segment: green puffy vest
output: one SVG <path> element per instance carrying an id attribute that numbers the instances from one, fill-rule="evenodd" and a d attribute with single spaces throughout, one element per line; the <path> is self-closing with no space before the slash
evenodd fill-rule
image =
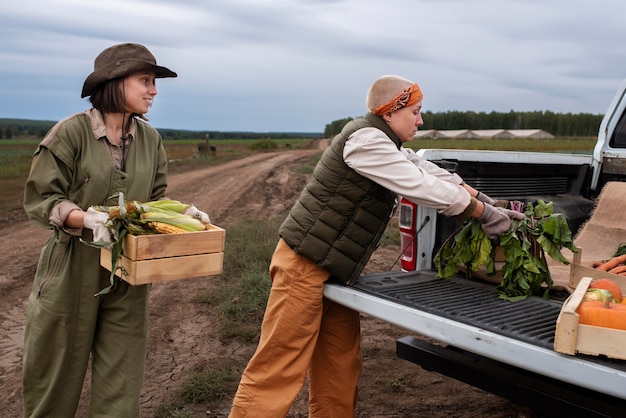
<path id="1" fill-rule="evenodd" d="M 401 141 L 378 116 L 369 113 L 364 117 L 355 119 L 346 124 L 341 133 L 335 137 L 315 168 L 311 179 L 279 229 L 279 234 L 295 252 L 313 261 L 331 274 L 331 279 L 349 285 L 354 283 L 361 273 L 379 242 L 396 205 L 396 194 L 359 174 L 346 165 L 343 159 L 343 150 L 348 137 L 357 130 L 367 127 L 374 127 L 382 130 L 399 149 L 401 145 Z"/>

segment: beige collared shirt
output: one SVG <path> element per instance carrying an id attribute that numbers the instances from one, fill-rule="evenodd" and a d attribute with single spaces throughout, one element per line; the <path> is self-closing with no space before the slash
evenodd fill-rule
<path id="1" fill-rule="evenodd" d="M 128 153 L 128 149 L 134 138 L 135 130 L 135 123 L 131 124 L 130 129 L 127 135 L 128 139 L 124 145 L 118 145 L 111 143 L 109 138 L 106 135 L 106 130 L 102 114 L 96 109 L 92 108 L 85 111 L 85 113 L 90 117 L 94 138 L 106 141 L 110 155 L 116 168 L 120 170 L 122 169 L 122 162 L 125 156 L 124 152 Z"/>
<path id="2" fill-rule="evenodd" d="M 363 176 L 404 197 L 418 204 L 436 209 L 446 216 L 453 216 L 461 214 L 469 205 L 471 198 L 468 192 L 462 186 L 462 180 L 458 175 L 451 173 L 431 162 L 423 159 L 416 154 L 413 150 L 402 147 L 398 150 L 396 146 L 380 129 L 368 127 L 355 131 L 346 142 L 343 153 L 344 160 L 347 165 Z"/>

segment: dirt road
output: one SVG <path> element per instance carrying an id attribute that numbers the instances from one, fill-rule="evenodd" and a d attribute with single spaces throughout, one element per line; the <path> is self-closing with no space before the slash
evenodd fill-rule
<path id="1" fill-rule="evenodd" d="M 365 368 L 360 387 L 359 417 L 506 417 L 518 415 L 516 406 L 497 397 L 434 373 L 429 372 L 395 357 L 395 339 L 405 335 L 405 331 L 368 317 L 362 317 Z M 179 387 L 187 372 L 203 365 L 233 364 L 243 368 L 255 348 L 227 340 L 221 340 L 207 308 L 191 301 L 191 297 L 206 290 L 211 280 L 191 279 L 154 285 L 151 297 L 151 319 L 145 381 L 142 398 L 142 413 L 144 417 L 154 417 L 156 407 L 168 401 L 174 389 Z M 270 217 L 281 213 L 293 204 L 306 180 L 306 176 L 295 169 L 308 161 L 318 150 L 295 150 L 277 153 L 261 154 L 218 166 L 170 176 L 169 197 L 194 204 L 209 213 L 214 224 L 224 227 L 243 217 Z M 0 242 L 0 376 L 0 409 L 3 418 L 21 417 L 21 360 L 27 296 L 31 286 L 39 251 L 49 232 L 32 226 L 23 215 L 0 224 L 3 238 Z M 234 390 L 218 405 L 194 405 L 193 417 L 226 417 Z M 400 249 L 383 247 L 375 253 L 368 270 L 387 268 Z M 291 411 L 289 417 L 306 417 L 306 386 Z M 77 416 L 84 417 L 88 399 L 82 399 Z M 88 390 L 89 382 L 87 377 L 84 392 Z"/>

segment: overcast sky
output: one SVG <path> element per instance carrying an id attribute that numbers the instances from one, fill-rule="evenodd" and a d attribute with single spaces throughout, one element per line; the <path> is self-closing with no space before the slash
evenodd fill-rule
<path id="1" fill-rule="evenodd" d="M 450 110 L 488 112 L 551 110 L 560 113 L 604 113 L 626 73 L 626 1 L 616 0 L 321 0 L 115 0 L 101 1 L 71 0 L 5 0 L 2 5 L 0 32 L 0 117 L 57 120 L 91 106 L 80 94 L 85 77 L 92 71 L 94 58 L 106 47 L 126 41 L 145 44 L 161 64 L 177 72 L 179 78 L 158 80 L 158 95 L 148 116 L 153 127 L 175 129 L 266 132 L 323 132 L 325 125 L 335 120 L 364 114 L 366 90 L 377 77 L 387 74 L 401 75 L 418 83 L 424 93 L 423 108 L 437 113 Z"/>

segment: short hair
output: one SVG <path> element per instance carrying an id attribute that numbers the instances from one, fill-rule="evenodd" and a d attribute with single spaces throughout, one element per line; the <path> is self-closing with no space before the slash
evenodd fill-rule
<path id="1" fill-rule="evenodd" d="M 108 81 L 97 87 L 91 95 L 89 99 L 94 108 L 98 109 L 101 113 L 122 113 L 127 112 L 124 91 L 123 87 L 124 77 L 121 77 Z"/>
<path id="2" fill-rule="evenodd" d="M 390 75 L 386 75 L 377 79 L 370 87 L 367 94 L 366 103 L 368 111 L 373 113 L 376 108 L 389 102 L 398 94 L 402 92 L 405 89 L 413 84 L 413 82 L 400 76 Z"/>

